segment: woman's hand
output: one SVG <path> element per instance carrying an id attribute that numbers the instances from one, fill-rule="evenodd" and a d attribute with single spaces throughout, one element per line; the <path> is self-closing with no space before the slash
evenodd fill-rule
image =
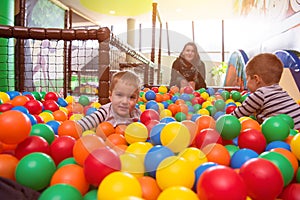
<path id="1" fill-rule="evenodd" d="M 194 90 L 195 88 L 195 82 L 193 81 L 188 81 L 190 82 L 186 81 L 188 80 L 182 79 L 180 83 L 180 85 L 181 83 L 180 88 L 185 88 L 183 87 L 189 86 L 193 88 Z"/>

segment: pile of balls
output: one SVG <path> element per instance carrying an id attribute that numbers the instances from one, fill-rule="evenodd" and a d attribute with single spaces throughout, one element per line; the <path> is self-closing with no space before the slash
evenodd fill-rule
<path id="1" fill-rule="evenodd" d="M 142 112 L 139 121 L 114 127 L 108 122 L 102 122 L 94 129 L 83 132 L 75 121 L 96 111 L 102 105 L 97 102 L 91 102 L 89 97 L 83 95 L 78 98 L 70 96 L 63 98 L 54 92 L 20 92 L 16 91 L 0 92 L 0 176 L 11 180 L 22 186 L 40 193 L 39 200 L 61 199 L 109 199 L 136 200 L 203 199 L 295 199 L 300 196 L 300 172 L 299 168 L 300 152 L 300 135 L 294 128 L 294 121 L 287 115 L 272 116 L 259 125 L 253 116 L 237 118 L 229 114 L 246 99 L 249 93 L 236 91 L 216 90 L 212 88 L 196 90 L 190 87 L 180 89 L 174 86 L 169 89 L 165 86 L 158 87 L 145 88 L 141 91 L 137 106 Z"/>

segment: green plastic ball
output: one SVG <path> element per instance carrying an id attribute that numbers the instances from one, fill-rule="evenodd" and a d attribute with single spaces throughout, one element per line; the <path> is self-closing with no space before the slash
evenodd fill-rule
<path id="1" fill-rule="evenodd" d="M 36 100 L 40 101 L 42 98 L 41 94 L 39 93 L 40 92 L 35 91 L 31 92 L 33 96 L 34 96 Z"/>
<path id="2" fill-rule="evenodd" d="M 82 95 L 79 97 L 79 101 L 78 101 L 82 106 L 86 106 L 90 104 L 90 101 L 88 97 L 84 95 Z"/>
<path id="3" fill-rule="evenodd" d="M 186 120 L 187 119 L 186 114 L 185 114 L 182 112 L 177 112 L 175 115 L 175 119 L 180 122 Z"/>
<path id="4" fill-rule="evenodd" d="M 235 138 L 239 135 L 241 128 L 241 124 L 238 118 L 234 116 L 229 114 L 225 114 L 225 115 L 219 117 L 216 122 L 216 130 L 220 133 L 222 138 L 226 140 L 231 140 Z"/>
<path id="5" fill-rule="evenodd" d="M 98 190 L 95 189 L 91 190 L 87 193 L 84 195 L 83 200 L 97 200 L 97 191 Z"/>
<path id="6" fill-rule="evenodd" d="M 271 141 L 276 141 L 280 140 L 281 141 L 285 140 L 288 136 L 290 132 L 290 128 L 288 124 L 280 117 L 276 116 L 273 116 L 268 118 L 261 124 L 262 132 L 264 135 L 268 143 L 273 142 Z"/>
<path id="7" fill-rule="evenodd" d="M 68 184 L 56 184 L 49 187 L 40 194 L 39 200 L 64 200 L 82 200 L 83 198 L 80 192 L 74 187 Z"/>
<path id="8" fill-rule="evenodd" d="M 194 104 L 193 109 L 194 107 L 195 112 L 201 109 L 202 107 L 202 105 L 198 104 Z"/>
<path id="9" fill-rule="evenodd" d="M 35 152 L 27 155 L 22 158 L 19 162 L 16 167 L 15 173 L 16 181 L 21 184 L 27 187 L 31 188 L 35 190 L 40 190 L 46 188 L 49 184 L 52 177 L 56 169 L 56 166 L 52 158 L 48 155 L 44 153 L 39 152 Z"/>
<path id="10" fill-rule="evenodd" d="M 218 112 L 219 111 L 224 111 L 224 109 L 226 105 L 227 104 L 223 101 L 225 100 L 219 99 L 215 101 L 214 105 Z"/>
<path id="11" fill-rule="evenodd" d="M 292 117 L 286 114 L 278 114 L 280 115 L 276 115 L 281 118 L 288 124 L 291 129 L 294 129 L 294 121 Z"/>
<path id="12" fill-rule="evenodd" d="M 214 116 L 216 114 L 217 110 L 215 106 L 208 106 L 205 108 L 209 111 L 210 115 L 210 116 Z"/>
<path id="13" fill-rule="evenodd" d="M 229 91 L 223 90 L 225 91 L 222 91 L 221 95 L 225 101 L 229 99 L 230 98 L 230 94 Z"/>
<path id="14" fill-rule="evenodd" d="M 231 94 L 231 98 L 235 101 L 239 101 L 241 97 L 242 96 L 240 92 L 236 91 L 233 91 Z"/>
<path id="15" fill-rule="evenodd" d="M 77 163 L 74 158 L 75 157 L 71 157 L 67 158 L 63 160 L 58 164 L 57 169 L 61 168 L 63 166 L 70 164 L 77 164 Z"/>
<path id="16" fill-rule="evenodd" d="M 277 152 L 267 151 L 269 152 L 264 152 L 259 155 L 259 158 L 262 158 L 270 161 L 277 166 L 281 173 L 284 181 L 284 186 L 287 186 L 292 180 L 294 176 L 294 170 L 292 165 L 288 159 L 283 155 Z"/>
<path id="17" fill-rule="evenodd" d="M 231 158 L 233 154 L 238 150 L 239 150 L 239 147 L 235 145 L 225 145 L 225 147 L 228 151 L 230 155 Z"/>
<path id="18" fill-rule="evenodd" d="M 49 125 L 45 124 L 34 124 L 31 129 L 30 136 L 35 136 L 33 135 L 42 137 L 49 143 L 47 144 L 51 144 L 54 140 L 55 138 L 55 134 L 53 130 Z"/>

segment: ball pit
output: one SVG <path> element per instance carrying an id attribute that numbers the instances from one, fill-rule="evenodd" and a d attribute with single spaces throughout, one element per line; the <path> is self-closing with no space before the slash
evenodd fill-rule
<path id="1" fill-rule="evenodd" d="M 270 199 L 293 198 L 299 189 L 300 176 L 299 163 L 300 158 L 299 135 L 290 117 L 286 115 L 273 116 L 260 125 L 253 117 L 235 118 L 229 114 L 247 97 L 248 93 L 237 91 L 215 90 L 211 88 L 194 91 L 188 87 L 180 90 L 176 87 L 159 86 L 161 87 L 143 88 L 137 106 L 142 114 L 138 122 L 114 127 L 106 122 L 93 129 L 82 132 L 75 121 L 93 112 L 102 105 L 97 102 L 93 102 L 85 95 L 75 99 L 72 95 L 64 98 L 53 92 L 27 92 L 21 93 L 17 91 L 0 92 L 0 170 L 0 175 L 25 186 L 41 192 L 40 199 L 64 198 L 81 199 L 111 198 L 128 199 L 172 199 L 176 197 L 191 199 L 205 198 L 209 195 L 218 199 Z M 218 184 L 222 179 L 226 180 L 228 187 Z M 220 194 L 225 191 L 226 197 Z"/>

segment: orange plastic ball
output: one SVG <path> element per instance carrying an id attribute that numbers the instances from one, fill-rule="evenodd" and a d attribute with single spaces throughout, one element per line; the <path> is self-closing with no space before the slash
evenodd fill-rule
<path id="1" fill-rule="evenodd" d="M 59 126 L 57 131 L 59 136 L 61 136 L 65 135 L 73 137 L 73 138 L 78 139 L 82 134 L 82 130 L 79 124 L 72 120 L 66 120 Z"/>
<path id="2" fill-rule="evenodd" d="M 102 122 L 97 126 L 96 131 L 96 135 L 101 136 L 99 137 L 105 138 L 114 133 L 115 133 L 115 129 L 113 125 L 109 122 L 107 121 L 103 121 L 105 122 Z"/>
<path id="3" fill-rule="evenodd" d="M 163 95 L 159 93 L 157 93 L 155 99 L 156 102 L 162 102 L 163 100 Z"/>
<path id="4" fill-rule="evenodd" d="M 241 121 L 241 133 L 243 130 L 250 129 L 248 128 L 254 129 L 260 131 L 261 131 L 261 127 L 259 123 L 255 120 L 250 118 L 246 119 Z"/>
<path id="5" fill-rule="evenodd" d="M 105 141 L 100 137 L 96 135 L 89 134 L 84 136 L 83 136 L 77 140 L 76 141 L 73 147 L 73 156 L 75 160 L 79 165 L 83 166 L 85 160 L 90 153 L 91 152 L 96 149 L 101 147 L 106 146 Z"/>
<path id="6" fill-rule="evenodd" d="M 128 125 L 119 125 L 115 127 L 115 133 L 118 134 L 124 135 L 125 134 L 125 130 L 127 126 Z"/>
<path id="7" fill-rule="evenodd" d="M 56 121 L 60 121 L 62 122 L 68 119 L 68 117 L 67 113 L 61 110 L 57 110 L 53 112 L 52 113 L 52 114 L 54 118 Z"/>
<path id="8" fill-rule="evenodd" d="M 17 158 L 12 155 L 8 154 L 0 154 L 0 177 L 9 178 L 7 179 L 15 180 L 15 170 L 17 165 L 19 161 Z"/>
<path id="9" fill-rule="evenodd" d="M 180 107 L 178 106 L 180 105 L 174 104 L 170 104 L 167 109 L 169 109 L 172 113 L 172 114 L 174 117 L 176 113 L 179 112 Z"/>
<path id="10" fill-rule="evenodd" d="M 73 113 L 82 114 L 84 113 L 84 107 L 78 102 L 76 102 L 72 104 L 72 111 Z"/>
<path id="11" fill-rule="evenodd" d="M 15 96 L 11 101 L 12 105 L 15 106 L 24 106 L 30 99 L 26 96 L 18 95 L 20 96 Z"/>
<path id="12" fill-rule="evenodd" d="M 171 86 L 169 93 L 174 94 L 179 92 L 179 87 L 175 86 Z"/>
<path id="13" fill-rule="evenodd" d="M 207 145 L 202 149 L 202 150 L 204 154 L 205 154 L 208 161 L 209 162 L 214 162 L 221 165 L 229 166 L 230 164 L 230 160 L 231 158 L 229 153 L 227 149 L 223 145 L 216 143 L 212 143 Z"/>
<path id="14" fill-rule="evenodd" d="M 58 169 L 55 172 L 52 177 L 50 182 L 50 186 L 57 184 L 67 184 L 72 186 L 76 188 L 83 195 L 87 192 L 89 188 L 89 184 L 86 179 L 84 174 L 84 170 L 83 167 L 80 166 L 75 164 L 70 164 L 62 166 Z"/>
<path id="15" fill-rule="evenodd" d="M 159 195 L 161 192 L 161 190 L 158 185 L 156 181 L 153 177 L 147 176 L 141 176 L 143 177 L 138 177 L 138 180 L 142 188 L 142 198 L 149 200 L 156 200 Z"/>
<path id="16" fill-rule="evenodd" d="M 195 138 L 197 131 L 196 133 L 197 129 L 197 126 L 195 122 L 190 120 L 185 120 L 181 122 L 182 124 L 186 126 L 189 130 L 191 136 L 190 139 L 190 144 L 193 144 L 193 142 Z"/>
<path id="17" fill-rule="evenodd" d="M 30 135 L 31 128 L 31 124 L 30 120 L 26 115 L 19 111 L 13 110 L 8 110 L 10 111 L 3 112 L 0 116 L 0 125 L 1 129 L 0 134 L 0 141 L 7 144 L 17 144 L 21 142 Z"/>
<path id="18" fill-rule="evenodd" d="M 127 142 L 124 135 L 113 133 L 114 134 L 110 134 L 106 139 L 106 143 L 109 145 L 107 146 L 123 145 L 127 145 Z"/>
<path id="19" fill-rule="evenodd" d="M 202 129 L 211 128 L 215 129 L 216 125 L 215 119 L 211 116 L 207 115 L 203 115 L 199 117 L 198 117 L 195 122 L 197 126 L 197 131 L 195 132 L 199 133 Z"/>

